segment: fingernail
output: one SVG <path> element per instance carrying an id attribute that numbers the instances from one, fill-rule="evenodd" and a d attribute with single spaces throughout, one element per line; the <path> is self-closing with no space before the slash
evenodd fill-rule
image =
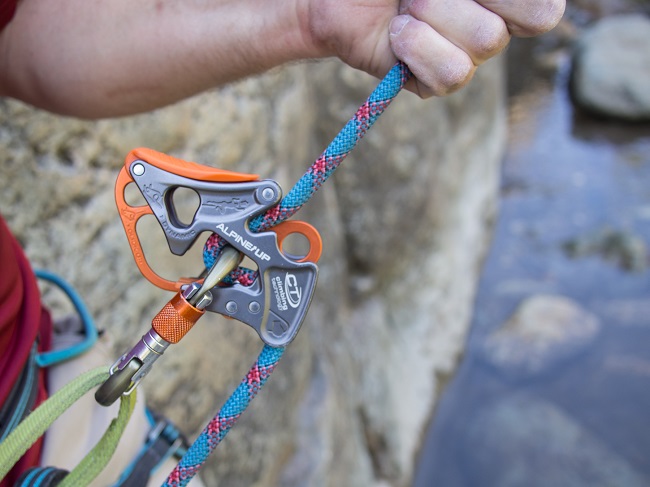
<path id="1" fill-rule="evenodd" d="M 389 28 L 389 33 L 394 36 L 399 35 L 405 26 L 410 22 L 411 18 L 409 15 L 400 15 L 393 18 L 390 23 Z"/>

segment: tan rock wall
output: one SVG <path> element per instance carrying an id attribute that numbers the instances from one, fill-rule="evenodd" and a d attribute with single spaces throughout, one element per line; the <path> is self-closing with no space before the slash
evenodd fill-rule
<path id="1" fill-rule="evenodd" d="M 480 261 L 486 248 L 496 200 L 499 163 L 504 141 L 503 86 L 501 60 L 487 64 L 466 90 L 449 98 L 423 101 L 408 93 L 402 93 L 316 198 L 299 215 L 320 229 L 325 246 L 316 298 L 302 330 L 264 390 L 210 462 L 203 475 L 208 485 L 249 486 L 332 486 L 407 485 L 423 432 L 439 392 L 441 379 L 452 373 L 462 350 Z M 116 356 L 132 346 L 170 295 L 142 279 L 134 264 L 113 201 L 113 184 L 125 156 L 133 147 L 146 146 L 203 164 L 275 178 L 288 191 L 369 94 L 377 81 L 334 62 L 289 66 L 143 116 L 96 122 L 79 121 L 50 115 L 11 101 L 0 101 L 0 209 L 35 265 L 57 272 L 77 286 L 99 323 L 114 340 Z M 170 349 L 143 383 L 150 401 L 190 432 L 197 432 L 229 395 L 262 347 L 256 334 L 244 325 L 209 315 L 178 345 Z M 150 222 L 143 226 L 146 255 L 164 274 L 175 275 L 201 271 L 197 252 L 183 258 L 171 258 L 161 232 Z M 50 292 L 46 298 L 56 309 L 60 298 Z"/>

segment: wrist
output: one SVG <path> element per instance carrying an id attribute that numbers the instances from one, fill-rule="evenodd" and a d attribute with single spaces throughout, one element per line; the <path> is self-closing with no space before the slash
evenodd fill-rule
<path id="1" fill-rule="evenodd" d="M 257 3 L 259 15 L 255 22 L 261 30 L 260 31 L 268 34 L 259 40 L 265 56 L 270 62 L 270 67 L 284 63 L 304 59 L 322 58 L 330 55 L 325 48 L 317 43 L 313 31 L 310 18 L 312 14 L 309 0 L 280 0 L 275 2 L 251 0 L 251 3 Z"/>
<path id="2" fill-rule="evenodd" d="M 322 57 L 325 55 L 314 42 L 309 30 L 308 18 L 308 2 L 304 0 L 243 0 L 232 2 L 222 0 L 214 9 L 208 8 L 204 16 L 208 18 L 201 22 L 201 31 L 195 34 L 196 42 L 207 42 L 209 48 L 199 50 L 204 57 L 205 64 L 213 74 L 212 85 L 218 85 L 253 74 L 259 73 L 280 65 L 297 60 Z"/>

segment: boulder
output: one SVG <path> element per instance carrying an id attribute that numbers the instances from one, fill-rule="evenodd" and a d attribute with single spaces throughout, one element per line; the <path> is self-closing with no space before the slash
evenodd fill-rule
<path id="1" fill-rule="evenodd" d="M 505 376 L 516 380 L 529 380 L 545 373 L 573 358 L 591 344 L 598 334 L 601 326 L 597 318 L 574 301 L 561 296 L 551 295 L 534 295 L 523 301 L 511 317 L 486 339 L 482 355 L 487 362 Z"/>
<path id="2" fill-rule="evenodd" d="M 585 31 L 576 44 L 574 56 L 571 87 L 575 102 L 587 111 L 600 115 L 628 121 L 650 121 L 650 91 L 647 86 L 650 75 L 650 19 L 641 14 L 628 14 L 603 18 Z"/>
<path id="3" fill-rule="evenodd" d="M 644 272 L 648 264 L 648 249 L 643 239 L 632 232 L 606 228 L 599 231 L 582 235 L 564 242 L 563 248 L 567 255 L 573 258 L 581 258 L 594 255 L 600 256 L 606 260 L 612 262 L 627 271 Z"/>

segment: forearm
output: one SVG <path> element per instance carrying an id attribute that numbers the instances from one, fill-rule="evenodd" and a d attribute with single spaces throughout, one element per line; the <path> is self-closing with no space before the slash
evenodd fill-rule
<path id="1" fill-rule="evenodd" d="M 302 23 L 293 0 L 271 2 L 255 0 L 222 1 L 122 0 L 23 0 L 14 19 L 0 37 L 0 94 L 15 97 L 42 108 L 59 113 L 91 118 L 123 115 L 145 111 L 174 102 L 202 91 L 295 59 L 317 56 L 318 52 L 301 29 Z"/>
<path id="2" fill-rule="evenodd" d="M 310 0 L 78 0 L 21 0 L 16 17 L 0 35 L 0 94 L 14 97 L 50 111 L 90 118 L 124 115 L 150 110 L 245 76 L 297 59 L 336 56 L 351 66 L 380 77 L 388 71 L 397 58 L 407 63 L 414 76 L 408 87 L 424 97 L 449 94 L 467 84 L 480 64 L 499 53 L 507 44 L 511 35 L 535 35 L 549 30 L 561 19 L 566 0 Z"/>

